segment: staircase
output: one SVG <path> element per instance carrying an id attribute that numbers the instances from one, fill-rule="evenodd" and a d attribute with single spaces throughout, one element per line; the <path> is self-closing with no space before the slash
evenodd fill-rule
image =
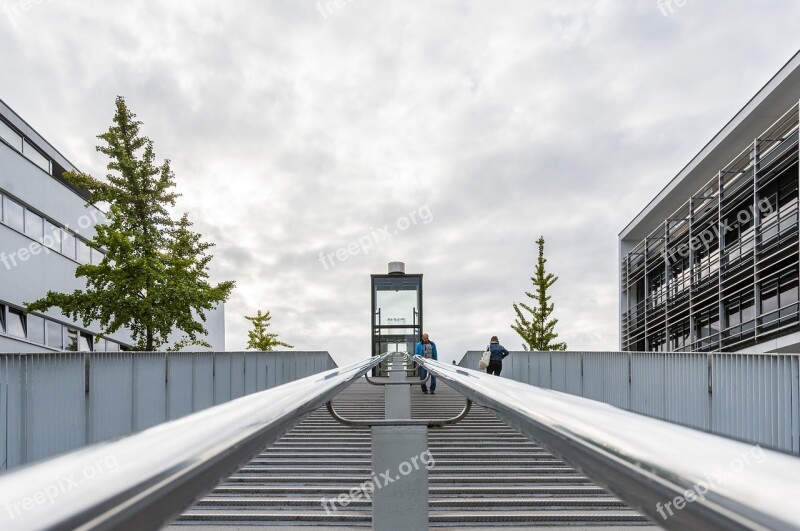
<path id="1" fill-rule="evenodd" d="M 457 425 L 429 429 L 429 449 L 436 462 L 429 472 L 430 525 L 438 527 L 551 526 L 620 526 L 653 525 L 643 517 L 481 407 L 473 407 L 468 416 Z M 348 492 L 370 478 L 371 457 L 369 428 L 351 428 L 336 423 L 323 407 L 312 414 L 178 518 L 174 526 L 207 525 L 257 525 L 271 528 L 294 525 L 368 527 L 372 524 L 370 500 L 358 498 L 347 506 L 323 507 L 322 498 L 330 500 Z M 349 387 L 334 402 L 337 411 L 349 418 L 384 418 L 384 388 L 370 385 L 362 379 Z M 435 395 L 422 394 L 418 386 L 412 387 L 412 418 L 443 418 L 455 416 L 464 406 L 465 398 L 440 382 Z"/>

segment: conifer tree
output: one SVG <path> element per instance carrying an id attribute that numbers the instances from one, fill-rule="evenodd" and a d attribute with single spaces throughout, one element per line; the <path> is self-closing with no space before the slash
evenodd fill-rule
<path id="1" fill-rule="evenodd" d="M 559 320 L 550 317 L 554 309 L 554 304 L 550 302 L 551 298 L 547 293 L 550 288 L 559 278 L 545 271 L 544 245 L 545 241 L 542 235 L 537 241 L 538 249 L 538 258 L 534 275 L 531 280 L 535 289 L 533 293 L 525 292 L 526 296 L 533 301 L 529 304 L 523 303 L 513 303 L 513 307 L 517 317 L 511 328 L 517 332 L 523 341 L 523 348 L 527 351 L 564 351 L 568 346 L 563 342 L 553 342 L 558 336 L 554 329 Z"/>
<path id="2" fill-rule="evenodd" d="M 259 309 L 256 316 L 245 316 L 245 318 L 253 323 L 253 329 L 248 332 L 248 340 L 247 349 L 263 351 L 271 351 L 277 346 L 282 346 L 286 348 L 294 348 L 293 346 L 284 342 L 278 340 L 278 334 L 268 332 L 271 317 L 268 309 L 264 315 Z"/>
<path id="3" fill-rule="evenodd" d="M 130 330 L 137 350 L 154 351 L 168 342 L 168 336 L 177 329 L 186 334 L 173 349 L 191 345 L 209 345 L 197 337 L 207 333 L 202 323 L 206 312 L 227 300 L 234 286 L 233 280 L 211 285 L 208 281 L 208 266 L 212 256 L 205 253 L 213 244 L 203 242 L 200 235 L 190 230 L 191 224 L 186 214 L 174 221 L 169 211 L 178 195 L 174 190 L 175 183 L 168 159 L 156 166 L 153 142 L 140 133 L 141 122 L 137 121 L 122 97 L 117 97 L 113 122 L 108 131 L 98 137 L 104 143 L 95 149 L 110 158 L 106 180 L 99 180 L 87 174 L 68 172 L 63 177 L 71 184 L 90 193 L 89 203 L 107 206 L 107 223 L 98 224 L 89 246 L 104 253 L 98 264 L 83 264 L 77 267 L 75 275 L 86 279 L 86 289 L 66 293 L 48 292 L 46 296 L 26 306 L 26 311 L 45 311 L 54 306 L 74 320 L 81 320 L 87 328 L 95 321 L 103 328 L 98 338 L 126 327 Z"/>

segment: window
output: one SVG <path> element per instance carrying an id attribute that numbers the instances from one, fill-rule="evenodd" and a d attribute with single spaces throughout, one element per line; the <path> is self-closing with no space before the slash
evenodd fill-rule
<path id="1" fill-rule="evenodd" d="M 670 326 L 670 351 L 679 351 L 689 345 L 690 335 L 690 330 L 689 321 L 687 320 L 683 322 L 672 326 Z"/>
<path id="2" fill-rule="evenodd" d="M 106 341 L 108 341 L 104 339 L 100 339 L 95 341 L 94 346 L 94 351 L 98 352 L 102 352 L 106 351 Z"/>
<path id="3" fill-rule="evenodd" d="M 753 326 L 752 321 L 755 315 L 755 307 L 752 292 L 745 294 L 735 296 L 725 301 L 725 320 L 727 328 L 738 327 L 728 332 L 728 335 L 736 334 L 742 331 L 752 330 Z"/>
<path id="4" fill-rule="evenodd" d="M 737 301 L 737 303 L 726 309 L 727 317 L 727 322 L 728 326 L 735 326 L 741 324 L 741 313 L 740 308 Z"/>
<path id="5" fill-rule="evenodd" d="M 82 240 L 78 239 L 77 242 L 77 261 L 83 264 L 89 264 L 91 260 L 91 254 L 89 246 Z"/>
<path id="6" fill-rule="evenodd" d="M 793 281 L 785 275 L 782 275 L 780 282 L 779 305 L 783 307 L 794 302 L 798 302 L 798 286 L 796 278 Z"/>
<path id="7" fill-rule="evenodd" d="M 36 343 L 43 344 L 45 343 L 45 322 L 43 318 L 35 315 L 29 314 L 27 317 L 27 336 L 28 340 Z"/>
<path id="8" fill-rule="evenodd" d="M 78 334 L 77 330 L 68 328 L 66 330 L 66 344 L 63 350 L 70 351 L 78 351 Z"/>
<path id="9" fill-rule="evenodd" d="M 778 288 L 777 280 L 772 280 L 762 285 L 761 290 L 761 312 L 764 313 L 772 312 L 778 308 Z"/>
<path id="10" fill-rule="evenodd" d="M 23 155 L 46 172 L 51 174 L 51 168 L 50 159 L 48 158 L 40 152 L 31 144 L 27 140 L 23 138 L 23 147 L 22 149 Z"/>
<path id="11" fill-rule="evenodd" d="M 0 138 L 1 138 L 10 144 L 15 148 L 20 151 L 22 151 L 22 136 L 20 135 L 4 122 L 0 119 Z"/>
<path id="12" fill-rule="evenodd" d="M 107 340 L 106 345 L 106 350 L 110 352 L 115 352 L 120 351 L 120 344 L 115 342 L 111 340 Z"/>
<path id="13" fill-rule="evenodd" d="M 100 264 L 102 260 L 104 257 L 104 253 L 96 249 L 92 248 L 91 249 L 91 264 L 95 265 Z"/>
<path id="14" fill-rule="evenodd" d="M 79 333 L 79 351 L 83 351 L 85 352 L 92 351 L 92 335 L 84 333 Z"/>
<path id="15" fill-rule="evenodd" d="M 47 346 L 57 349 L 63 349 L 63 328 L 61 324 L 46 319 L 45 327 L 46 325 L 46 332 Z"/>
<path id="16" fill-rule="evenodd" d="M 76 258 L 76 238 L 70 233 L 61 229 L 61 236 L 62 254 L 70 259 L 75 260 Z"/>
<path id="17" fill-rule="evenodd" d="M 44 225 L 44 221 L 42 217 L 26 209 L 25 212 L 25 234 L 38 241 L 41 241 L 43 235 Z"/>
<path id="18" fill-rule="evenodd" d="M 51 249 L 60 253 L 61 251 L 61 233 L 60 229 L 48 221 L 45 221 L 45 234 L 43 238 L 43 242 L 45 246 Z"/>
<path id="19" fill-rule="evenodd" d="M 0 305 L 0 333 L 6 334 L 5 317 L 5 312 L 6 308 L 4 305 Z"/>
<path id="20" fill-rule="evenodd" d="M 23 232 L 24 230 L 24 208 L 19 204 L 12 200 L 7 196 L 3 196 L 3 220 L 5 224 L 14 229 Z"/>
<path id="21" fill-rule="evenodd" d="M 663 304 L 664 300 L 664 271 L 660 269 L 648 275 L 649 296 L 653 305 Z"/>
<path id="22" fill-rule="evenodd" d="M 778 276 L 762 283 L 760 288 L 761 292 L 761 304 L 762 324 L 772 323 L 780 318 L 781 320 L 780 325 L 786 324 L 791 320 L 783 319 L 793 315 L 793 321 L 797 319 L 796 313 L 798 309 L 798 272 L 790 270 L 784 272 Z"/>
<path id="23" fill-rule="evenodd" d="M 660 331 L 654 333 L 649 337 L 648 342 L 649 352 L 663 352 L 667 350 L 666 335 L 665 331 Z"/>
<path id="24" fill-rule="evenodd" d="M 700 347 L 706 347 L 711 345 L 717 341 L 719 329 L 719 312 L 715 309 L 709 309 L 697 313 L 695 317 L 695 331 L 697 340 L 706 340 L 701 342 Z"/>
<path id="25" fill-rule="evenodd" d="M 8 316 L 7 331 L 8 335 L 20 338 L 26 338 L 25 321 L 25 317 L 22 311 L 20 310 L 9 308 L 8 311 Z"/>

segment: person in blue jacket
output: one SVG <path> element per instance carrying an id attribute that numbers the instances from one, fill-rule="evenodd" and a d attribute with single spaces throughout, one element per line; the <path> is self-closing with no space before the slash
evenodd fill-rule
<path id="1" fill-rule="evenodd" d="M 417 343 L 415 350 L 415 355 L 436 360 L 438 360 L 438 355 L 435 343 L 429 340 L 429 337 L 427 333 L 423 333 L 421 337 L 421 341 Z M 421 385 L 422 392 L 428 395 L 428 389 L 424 381 L 427 376 L 427 372 L 423 367 L 419 367 L 419 377 L 423 382 Z M 436 382 L 436 377 L 431 374 L 430 387 L 430 394 L 435 394 Z"/>
<path id="2" fill-rule="evenodd" d="M 502 368 L 502 360 L 510 353 L 503 346 L 499 344 L 499 340 L 497 336 L 492 336 L 488 350 L 490 350 L 490 361 L 486 371 L 489 374 L 500 375 Z"/>

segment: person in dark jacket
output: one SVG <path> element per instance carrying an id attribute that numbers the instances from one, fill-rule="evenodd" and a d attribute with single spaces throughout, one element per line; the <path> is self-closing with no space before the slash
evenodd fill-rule
<path id="1" fill-rule="evenodd" d="M 490 361 L 486 371 L 489 374 L 500 375 L 502 368 L 502 360 L 510 353 L 503 346 L 499 344 L 499 340 L 497 336 L 492 336 L 488 350 L 490 350 Z"/>

